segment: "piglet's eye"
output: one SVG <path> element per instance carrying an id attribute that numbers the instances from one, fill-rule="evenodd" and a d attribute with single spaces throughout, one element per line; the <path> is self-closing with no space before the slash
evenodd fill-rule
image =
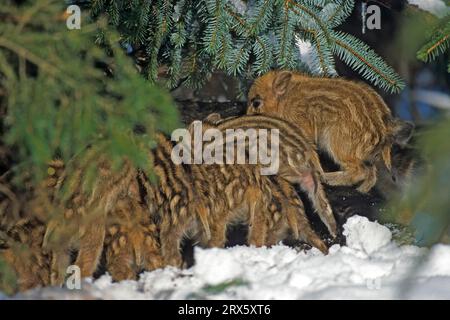
<path id="1" fill-rule="evenodd" d="M 252 98 L 251 104 L 253 108 L 259 108 L 262 104 L 262 102 L 260 98 L 254 98 L 253 100 Z"/>

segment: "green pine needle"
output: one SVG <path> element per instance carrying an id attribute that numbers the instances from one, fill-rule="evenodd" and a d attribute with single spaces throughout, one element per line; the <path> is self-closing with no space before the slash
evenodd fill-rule
<path id="1" fill-rule="evenodd" d="M 354 70 L 358 71 L 363 77 L 371 82 L 375 85 L 383 89 L 392 93 L 399 93 L 405 86 L 404 82 L 394 70 L 379 56 L 367 45 L 360 40 L 351 35 L 341 32 L 333 32 L 333 40 L 335 44 L 334 51 L 337 55 L 341 59 Z"/>
<path id="2" fill-rule="evenodd" d="M 438 27 L 433 33 L 428 43 L 426 44 L 418 51 L 417 56 L 418 59 L 425 62 L 429 62 L 435 60 L 438 56 L 442 54 L 448 50 L 450 45 L 450 20 L 447 16 L 446 20 L 449 20 L 445 24 Z"/>
<path id="3" fill-rule="evenodd" d="M 144 74 L 150 80 L 157 81 L 160 67 L 166 66 L 169 80 L 167 84 L 170 88 L 180 85 L 181 78 L 184 85 L 198 88 L 206 81 L 210 73 L 217 69 L 239 77 L 258 76 L 273 68 L 299 69 L 304 65 L 296 43 L 298 39 L 310 41 L 313 45 L 312 54 L 313 60 L 309 70 L 315 74 L 327 76 L 336 76 L 334 54 L 338 54 L 348 65 L 361 73 L 365 79 L 390 92 L 398 92 L 404 85 L 392 69 L 366 45 L 348 37 L 335 41 L 340 35 L 333 30 L 342 24 L 352 12 L 355 4 L 355 0 L 267 0 L 243 1 L 238 5 L 228 0 L 167 0 L 145 1 L 145 7 L 141 9 L 142 0 L 130 0 L 126 2 L 119 0 L 92 0 L 92 13 L 96 18 L 103 12 L 107 13 L 111 24 L 116 25 L 122 37 L 122 41 L 136 47 L 143 46 L 146 51 Z M 364 50 L 368 49 L 367 58 Z"/>

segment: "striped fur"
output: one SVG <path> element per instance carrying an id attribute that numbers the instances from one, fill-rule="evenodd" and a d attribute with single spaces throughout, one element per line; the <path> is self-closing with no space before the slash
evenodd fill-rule
<path id="1" fill-rule="evenodd" d="M 78 252 L 74 264 L 80 267 L 82 277 L 91 277 L 98 266 L 103 249 L 105 238 L 107 220 L 116 207 L 118 199 L 127 193 L 132 180 L 136 178 L 137 172 L 127 161 L 119 173 L 113 172 L 107 160 L 101 160 L 99 165 L 96 182 L 89 193 L 82 191 L 86 179 L 84 170 L 81 166 L 69 177 L 64 170 L 64 164 L 60 161 L 55 161 L 49 166 L 53 168 L 52 176 L 47 179 L 48 196 L 51 203 L 49 210 L 53 211 L 47 215 L 51 217 L 47 224 L 43 244 L 43 249 L 51 255 L 51 277 L 50 281 L 52 285 L 60 285 L 64 282 L 67 267 L 71 262 L 71 252 Z M 55 196 L 63 187 L 67 187 L 69 195 L 67 200 L 62 202 Z M 37 203 L 35 207 L 43 207 L 42 202 L 45 195 L 36 200 L 42 203 Z"/>
<path id="2" fill-rule="evenodd" d="M 209 247 L 223 247 L 225 243 L 227 226 L 241 222 L 249 224 L 248 244 L 258 246 L 271 245 L 283 240 L 290 230 L 296 239 L 300 238 L 323 251 L 327 251 L 326 246 L 314 232 L 311 228 L 303 210 L 302 204 L 299 200 L 294 188 L 284 180 L 278 177 L 261 176 L 258 166 L 254 165 L 197 165 L 204 170 L 193 174 L 194 180 L 207 188 L 206 193 L 211 196 L 211 210 L 207 220 L 211 230 L 211 235 L 210 239 L 203 238 L 202 245 Z"/>
<path id="3" fill-rule="evenodd" d="M 215 113 L 206 119 L 206 123 L 218 129 L 224 133 L 229 129 L 268 129 L 279 129 L 280 165 L 279 176 L 291 182 L 298 183 L 303 190 L 307 193 L 321 219 L 327 227 L 331 235 L 336 236 L 336 222 L 331 209 L 320 180 L 323 173 L 318 156 L 311 142 L 306 139 L 298 129 L 286 121 L 272 116 L 258 115 L 248 115 L 235 118 L 221 119 Z M 268 139 L 269 143 L 273 142 Z"/>
<path id="4" fill-rule="evenodd" d="M 107 222 L 105 244 L 106 268 L 113 280 L 118 281 L 130 279 L 136 279 L 139 273 L 143 270 L 152 270 L 163 267 L 157 227 L 153 221 L 143 200 L 140 195 L 139 184 L 138 178 L 131 183 L 127 193 L 119 197 L 114 209 L 108 217 Z"/>
<path id="5" fill-rule="evenodd" d="M 315 143 L 323 150 L 329 153 L 336 162 L 342 167 L 342 171 L 325 173 L 324 180 L 331 185 L 351 185 L 360 183 L 358 189 L 362 192 L 367 192 L 375 185 L 377 171 L 375 163 L 380 159 L 388 169 L 392 168 L 390 150 L 401 124 L 393 118 L 389 109 L 379 95 L 367 85 L 337 78 L 324 78 L 307 76 L 302 74 L 284 71 L 272 71 L 257 79 L 250 90 L 248 98 L 249 103 L 247 113 L 275 115 L 287 120 L 300 128 L 307 138 Z"/>
<path id="6" fill-rule="evenodd" d="M 241 220 L 250 224 L 249 244 L 260 245 L 278 242 L 290 229 L 296 235 L 325 252 L 326 246 L 311 229 L 305 216 L 294 190 L 259 174 L 259 167 L 252 165 L 176 165 L 171 158 L 173 143 L 162 135 L 158 135 L 158 146 L 148 154 L 153 160 L 157 184 L 151 183 L 145 174 L 135 169 L 127 161 L 120 172 L 114 174 L 105 160 L 101 167 L 91 195 L 80 192 L 84 175 L 81 169 L 75 172 L 74 177 L 52 178 L 54 188 L 60 189 L 67 183 L 73 191 L 67 206 L 62 208 L 63 214 L 58 215 L 48 223 L 43 246 L 52 253 L 51 279 L 53 284 L 61 284 L 64 279 L 64 272 L 69 262 L 69 251 L 78 250 L 76 265 L 80 266 L 83 277 L 91 276 L 97 267 L 104 243 L 106 250 L 107 269 L 115 280 L 134 278 L 140 269 L 150 270 L 164 265 L 183 266 L 179 247 L 184 236 L 194 234 L 207 246 L 224 246 L 226 226 Z"/>
<path id="7" fill-rule="evenodd" d="M 226 229 L 228 225 L 242 221 L 250 224 L 248 243 L 259 246 L 267 244 L 267 240 L 272 233 L 278 233 L 280 237 L 271 236 L 272 241 L 279 240 L 284 231 L 288 230 L 292 227 L 282 211 L 291 203 L 286 193 L 278 193 L 278 200 L 273 196 L 274 183 L 266 176 L 261 176 L 258 165 L 194 164 L 174 164 L 170 157 L 173 144 L 164 137 L 160 135 L 158 148 L 154 151 L 155 166 L 154 170 L 159 182 L 157 187 L 150 184 L 146 184 L 148 203 L 155 203 L 159 208 L 159 219 L 161 250 L 165 264 L 180 266 L 181 257 L 179 253 L 180 243 L 185 234 L 197 234 L 203 246 L 214 247 L 222 247 L 226 240 Z M 325 246 L 308 225 L 309 232 L 305 232 L 304 239 L 314 245 L 325 251 Z M 294 194 L 295 190 L 291 188 L 289 198 Z M 273 204 L 278 201 L 282 206 Z"/>
<path id="8" fill-rule="evenodd" d="M 0 258 L 10 266 L 14 272 L 17 280 L 17 290 L 24 291 L 35 287 L 48 285 L 50 281 L 49 266 L 49 257 L 42 249 L 42 243 L 45 230 L 45 225 L 39 220 L 32 218 L 23 218 L 13 224 L 1 237 L 3 242 L 0 251 Z"/>

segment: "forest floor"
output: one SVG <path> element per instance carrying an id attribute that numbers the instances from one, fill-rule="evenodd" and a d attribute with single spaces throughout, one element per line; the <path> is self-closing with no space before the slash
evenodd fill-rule
<path id="1" fill-rule="evenodd" d="M 237 246 L 225 249 L 195 249 L 194 254 L 196 263 L 189 269 L 182 270 L 170 267 L 141 274 L 139 280 L 113 283 L 108 273 L 95 281 L 87 279 L 83 282 L 81 290 L 70 290 L 58 288 L 35 289 L 14 297 L 24 299 L 450 299 L 450 245 L 436 245 L 429 249 L 408 245 L 399 245 L 393 241 L 390 229 L 359 215 L 350 218 L 344 226 L 344 234 L 348 242 L 345 246 L 333 245 L 326 256 L 315 249 L 307 251 L 299 251 L 287 246 L 280 245 L 269 248 L 258 248 L 243 246 Z"/>

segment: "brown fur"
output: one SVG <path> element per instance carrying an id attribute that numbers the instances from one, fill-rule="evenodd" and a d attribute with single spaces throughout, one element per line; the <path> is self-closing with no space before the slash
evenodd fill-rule
<path id="1" fill-rule="evenodd" d="M 275 199 L 280 203 L 283 210 L 294 211 L 288 205 L 292 202 L 285 193 L 279 192 L 278 196 L 273 196 L 268 178 L 259 176 L 259 169 L 255 166 L 231 166 L 179 165 L 174 164 L 171 158 L 173 143 L 162 135 L 158 135 L 158 146 L 151 153 L 154 163 L 154 172 L 157 179 L 157 184 L 150 183 L 145 174 L 134 169 L 129 163 L 125 163 L 123 170 L 114 174 L 105 161 L 99 170 L 100 174 L 91 193 L 87 194 L 82 192 L 83 170 L 78 170 L 73 177 L 54 178 L 56 190 L 68 183 L 72 192 L 68 200 L 62 208 L 64 214 L 57 216 L 48 224 L 44 246 L 52 253 L 52 283 L 58 284 L 63 281 L 65 269 L 69 262 L 69 254 L 71 250 L 78 250 L 76 265 L 80 266 L 83 277 L 92 276 L 97 266 L 104 243 L 106 243 L 107 268 L 116 280 L 131 278 L 135 278 L 140 269 L 151 269 L 166 265 L 181 266 L 180 242 L 186 234 L 201 234 L 203 243 L 209 246 L 223 246 L 225 239 L 225 231 L 228 224 L 240 220 L 246 221 L 251 225 L 249 243 L 256 245 L 266 244 L 268 231 L 276 226 L 278 234 L 282 234 L 292 225 L 299 226 L 305 240 L 325 251 L 326 247 L 311 230 L 305 218 L 291 217 L 280 213 L 279 209 L 270 211 L 266 209 Z M 159 231 L 161 250 L 159 257 L 157 235 Z M 271 242 L 282 239 L 278 236 L 270 236 Z"/>
<path id="2" fill-rule="evenodd" d="M 158 181 L 157 185 L 150 183 L 144 173 L 135 169 L 126 161 L 120 172 L 113 172 L 107 161 L 100 162 L 99 173 L 92 189 L 89 193 L 84 191 L 85 172 L 81 168 L 70 176 L 65 176 L 64 170 L 61 177 L 52 177 L 53 184 L 48 183 L 56 192 L 67 186 L 70 191 L 68 200 L 58 203 L 58 197 L 53 197 L 55 212 L 47 227 L 44 244 L 44 248 L 52 254 L 51 273 L 51 284 L 60 284 L 64 281 L 65 271 L 70 262 L 70 252 L 77 250 L 78 254 L 74 264 L 80 267 L 82 277 L 92 276 L 98 265 L 104 245 L 106 250 L 107 269 L 115 280 L 135 278 L 140 270 L 150 270 L 165 265 L 181 266 L 181 257 L 179 251 L 179 243 L 184 233 L 190 230 L 200 218 L 202 210 L 201 200 L 193 191 L 189 175 L 180 167 L 174 165 L 170 158 L 171 142 L 160 134 L 158 147 L 148 155 L 154 159 L 154 171 Z M 165 240 L 161 249 L 158 237 L 159 230 Z M 164 253 L 164 263 L 162 259 L 160 250 Z M 159 219 L 158 226 L 153 222 Z M 53 164 L 54 167 L 63 164 Z"/>
<path id="3" fill-rule="evenodd" d="M 182 266 L 182 259 L 180 251 L 181 242 L 184 236 L 197 232 L 202 228 L 208 234 L 209 227 L 206 223 L 205 219 L 209 214 L 211 209 L 208 205 L 209 201 L 201 186 L 198 186 L 194 189 L 195 184 L 192 176 L 185 166 L 181 164 L 177 165 L 171 160 L 171 154 L 173 146 L 171 141 L 162 135 L 158 135 L 158 147 L 153 151 L 154 159 L 154 173 L 157 178 L 157 184 L 153 184 L 148 181 L 147 177 L 143 176 L 141 180 L 146 193 L 146 202 L 150 209 L 150 213 L 157 217 L 160 234 L 161 248 L 161 253 L 164 260 L 164 265 L 170 265 L 180 267 Z"/>
<path id="4" fill-rule="evenodd" d="M 85 173 L 83 169 L 79 169 L 71 176 L 62 176 L 49 179 L 57 184 L 48 183 L 48 187 L 52 187 L 55 194 L 65 186 L 69 189 L 68 201 L 59 201 L 58 197 L 51 195 L 53 210 L 52 216 L 48 223 L 45 234 L 43 248 L 51 254 L 51 284 L 58 285 L 63 283 L 66 270 L 70 262 L 70 252 L 78 251 L 76 260 L 74 264 L 80 268 L 82 277 L 91 277 L 98 266 L 104 243 L 106 223 L 108 216 L 114 209 L 119 196 L 127 191 L 132 179 L 136 177 L 137 173 L 127 161 L 119 173 L 113 172 L 107 161 L 101 161 L 99 167 L 97 178 L 90 192 L 86 192 L 84 186 Z M 52 167 L 57 167 L 56 172 L 63 166 L 62 162 L 54 162 Z"/>
<path id="5" fill-rule="evenodd" d="M 288 182 L 278 177 L 261 176 L 258 167 L 254 165 L 225 165 L 221 166 L 209 165 L 206 169 L 208 175 L 195 177 L 196 181 L 208 186 L 208 193 L 213 195 L 211 203 L 215 200 L 216 204 L 208 218 L 208 222 L 211 228 L 211 237 L 208 241 L 202 240 L 203 245 L 209 247 L 223 247 L 226 241 L 226 232 L 227 226 L 238 223 L 245 223 L 249 224 L 248 244 L 257 246 L 272 245 L 286 238 L 289 231 L 293 233 L 294 238 L 303 240 L 325 252 L 327 251 L 326 246 L 314 232 L 304 214 L 303 206 L 294 189 Z M 221 205 L 217 206 L 218 198 Z M 212 182 L 208 177 L 214 177 Z"/>
<path id="6" fill-rule="evenodd" d="M 159 182 L 157 188 L 149 183 L 145 184 L 147 191 L 147 203 L 155 203 L 160 209 L 160 233 L 161 249 L 165 264 L 181 266 L 180 244 L 184 235 L 195 235 L 199 236 L 203 245 L 210 247 L 221 247 L 225 244 L 226 236 L 226 229 L 228 225 L 240 221 L 247 222 L 250 226 L 248 243 L 259 246 L 266 244 L 266 236 L 273 226 L 277 216 L 282 216 L 281 212 L 266 210 L 273 199 L 268 177 L 260 176 L 259 167 L 252 165 L 225 165 L 185 164 L 175 165 L 170 158 L 173 144 L 160 135 L 159 145 L 155 151 L 155 173 Z M 315 243 L 320 247 L 319 240 Z M 209 228 L 209 232 L 203 232 Z"/>
<path id="7" fill-rule="evenodd" d="M 142 203 L 139 193 L 139 186 L 136 179 L 131 185 L 127 194 L 119 198 L 116 205 L 107 222 L 107 228 L 105 244 L 106 252 L 106 269 L 112 275 L 113 280 L 118 281 L 129 279 L 135 279 L 141 270 L 153 270 L 162 267 L 162 260 L 158 235 L 156 226 L 149 215 L 146 205 Z"/>
<path id="8" fill-rule="evenodd" d="M 113 172 L 105 162 L 101 165 L 97 180 L 90 193 L 82 192 L 84 173 L 80 168 L 73 176 L 66 176 L 63 161 L 55 160 L 50 164 L 49 175 L 33 198 L 25 202 L 23 210 L 31 212 L 32 216 L 47 217 L 49 221 L 45 224 L 36 219 L 22 219 L 14 223 L 7 223 L 13 227 L 8 227 L 2 222 L 2 229 L 7 229 L 8 245 L 1 252 L 2 256 L 13 268 L 18 276 L 20 291 L 41 285 L 62 285 L 66 270 L 70 263 L 70 252 L 78 251 L 74 264 L 80 267 L 82 277 L 92 276 L 99 263 L 100 257 L 105 245 L 107 267 L 114 280 L 134 279 L 141 270 L 152 270 L 162 265 L 157 230 L 145 205 L 139 195 L 138 172 L 126 162 L 121 172 Z M 60 202 L 55 194 L 70 183 L 69 200 Z"/>
<path id="9" fill-rule="evenodd" d="M 207 124 L 214 125 L 218 129 L 224 132 L 229 129 L 268 129 L 279 129 L 280 166 L 278 175 L 283 178 L 291 182 L 298 183 L 303 190 L 307 193 L 321 219 L 327 227 L 331 235 L 336 236 L 336 222 L 319 178 L 323 173 L 318 156 L 311 142 L 308 141 L 296 127 L 285 121 L 272 116 L 258 115 L 249 115 L 236 118 L 222 119 L 214 113 L 207 118 Z"/>
<path id="10" fill-rule="evenodd" d="M 6 248 L 0 249 L 0 257 L 10 265 L 15 273 L 17 280 L 17 290 L 24 291 L 35 287 L 48 285 L 50 278 L 49 273 L 48 256 L 43 252 L 41 247 L 45 228 L 43 224 L 34 219 L 30 220 L 22 220 L 17 222 L 14 227 L 7 231 L 9 238 Z"/>
<path id="11" fill-rule="evenodd" d="M 32 240 L 33 250 L 27 250 L 27 258 L 15 258 L 9 250 L 4 251 L 4 255 L 22 275 L 23 283 L 22 288 L 30 288 L 37 285 L 62 284 L 70 261 L 70 252 L 78 251 L 75 264 L 80 267 L 82 277 L 92 276 L 98 265 L 103 248 L 106 248 L 106 267 L 115 280 L 134 279 L 140 270 L 150 270 L 166 265 L 181 266 L 180 243 L 184 235 L 191 233 L 201 234 L 203 243 L 209 246 L 224 246 L 226 226 L 241 220 L 250 223 L 249 243 L 258 246 L 275 243 L 283 239 L 290 229 L 293 233 L 325 252 L 326 247 L 312 230 L 309 225 L 294 189 L 288 184 L 259 175 L 259 167 L 250 165 L 213 166 L 197 165 L 175 165 L 169 158 L 174 145 L 163 136 L 159 135 L 159 145 L 152 153 L 157 184 L 150 183 L 144 173 L 137 171 L 127 161 L 120 172 L 113 172 L 108 161 L 100 161 L 97 178 L 89 193 L 84 185 L 86 177 L 83 165 L 68 177 L 63 163 L 57 160 L 51 163 L 48 177 L 43 186 L 45 191 L 27 204 L 37 215 L 50 217 L 46 226 L 33 228 L 32 232 L 39 232 L 40 240 Z M 29 262 L 39 258 L 43 261 L 32 265 L 42 267 L 40 272 L 29 269 Z M 66 187 L 68 193 L 64 201 L 56 194 Z M 160 231 L 161 247 L 158 237 Z"/>
<path id="12" fill-rule="evenodd" d="M 375 163 L 379 158 L 390 171 L 391 165 L 391 159 L 390 150 L 398 132 L 403 130 L 403 124 L 393 119 L 390 111 L 380 96 L 369 86 L 351 81 L 337 78 L 326 78 L 314 77 L 286 71 L 272 71 L 257 79 L 249 91 L 248 99 L 249 103 L 247 113 L 252 114 L 258 113 L 278 116 L 289 121 L 299 127 L 307 138 L 329 153 L 336 162 L 342 167 L 342 171 L 324 173 L 324 181 L 331 185 L 351 185 L 361 183 L 358 189 L 362 192 L 367 192 L 376 184 L 377 172 Z"/>
<path id="13" fill-rule="evenodd" d="M 225 240 L 226 226 L 239 222 L 249 223 L 248 243 L 258 246 L 273 244 L 285 238 L 288 231 L 292 231 L 295 238 L 299 239 L 299 232 L 302 239 L 325 252 L 326 247 L 316 234 L 312 230 L 304 214 L 303 206 L 294 189 L 287 181 L 277 176 L 265 176 L 261 174 L 259 165 L 231 164 L 213 164 L 209 165 L 190 165 L 195 183 L 202 187 L 211 202 L 212 211 L 208 222 L 211 227 L 211 240 L 202 243 L 207 246 L 224 246 Z M 218 114 L 212 114 L 205 119 L 203 129 L 214 127 L 224 131 L 231 128 L 245 128 L 250 127 L 271 128 L 289 126 L 286 122 L 270 118 L 266 117 L 252 117 L 221 119 Z M 293 170 L 286 170 L 286 176 L 295 179 L 298 175 L 298 171 Z M 294 145 L 295 138 L 291 138 L 290 143 L 286 142 L 284 151 L 289 150 L 288 145 Z M 290 156 L 294 159 L 299 159 L 292 154 Z M 238 120 L 241 126 L 235 126 Z M 227 195 L 224 200 L 222 194 Z M 270 122 L 264 124 L 264 120 Z M 297 136 L 296 132 L 291 132 Z"/>
<path id="14" fill-rule="evenodd" d="M 287 220 L 287 224 L 289 225 L 293 232 L 294 239 L 299 239 L 317 248 L 324 253 L 328 253 L 328 248 L 312 228 L 306 215 L 303 204 L 292 185 L 282 178 L 276 177 L 277 185 L 272 187 L 273 193 L 273 198 L 279 199 L 283 208 L 283 218 Z M 269 246 L 279 241 L 280 238 L 285 238 L 284 234 L 278 234 L 272 231 L 272 235 L 266 241 Z M 278 228 L 278 232 L 286 232 L 286 225 L 282 229 Z"/>
<path id="15" fill-rule="evenodd" d="M 43 238 L 45 230 L 44 216 L 38 216 L 32 206 L 29 205 L 29 194 L 21 195 L 16 194 L 6 186 L 9 184 L 5 180 L 0 191 L 0 258 L 10 266 L 16 277 L 17 282 L 15 288 L 9 288 L 21 291 L 30 289 L 37 286 L 44 286 L 49 284 L 49 257 L 43 252 L 42 247 Z"/>

